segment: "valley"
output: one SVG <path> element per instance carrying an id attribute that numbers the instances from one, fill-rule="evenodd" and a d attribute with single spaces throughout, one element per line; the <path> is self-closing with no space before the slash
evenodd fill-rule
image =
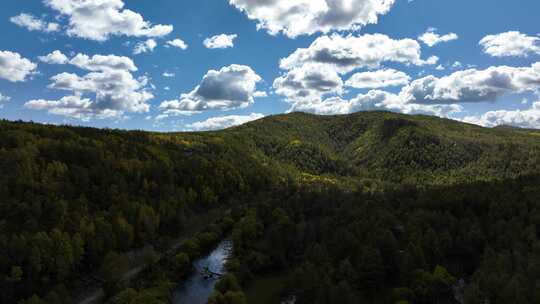
<path id="1" fill-rule="evenodd" d="M 95 274 L 103 283 L 103 303 L 168 303 L 176 287 L 196 273 L 192 263 L 212 251 L 228 235 L 235 248 L 225 264 L 227 274 L 218 281 L 207 303 L 218 304 L 251 303 L 263 287 L 266 299 L 295 299 L 299 303 L 456 303 L 454 288 L 460 280 L 467 283 L 462 291 L 466 303 L 517 301 L 522 304 L 537 297 L 539 254 L 540 212 L 540 139 L 538 131 L 505 127 L 490 129 L 438 118 L 379 112 L 367 112 L 338 116 L 322 116 L 300 113 L 273 116 L 222 131 L 191 133 L 159 133 L 85 128 L 4 121 L 0 122 L 0 215 L 2 303 L 73 303 L 76 278 Z M 130 267 L 127 252 L 148 247 L 141 257 L 145 268 Z M 125 274 L 135 269 L 137 274 L 126 280 Z M 181 236 L 185 236 L 171 249 L 165 249 Z"/>

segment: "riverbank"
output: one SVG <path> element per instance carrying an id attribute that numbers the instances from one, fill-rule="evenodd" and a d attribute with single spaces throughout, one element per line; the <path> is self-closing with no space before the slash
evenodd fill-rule
<path id="1" fill-rule="evenodd" d="M 197 217 L 187 223 L 185 229 L 180 236 L 174 239 L 165 240 L 165 239 L 156 240 L 156 246 L 148 246 L 146 251 L 144 247 L 123 254 L 130 259 L 129 268 L 120 277 L 118 284 L 127 287 L 132 285 L 131 281 L 137 280 L 140 275 L 152 265 L 148 265 L 148 259 L 143 252 L 148 251 L 154 255 L 153 259 L 158 263 L 162 260 L 170 257 L 180 250 L 183 243 L 195 235 L 204 231 L 208 227 L 209 223 L 214 223 L 230 211 L 214 210 L 201 217 Z M 100 277 L 98 272 L 77 280 L 80 281 L 73 285 L 83 285 L 74 292 L 74 303 L 81 304 L 93 304 L 104 303 L 106 295 L 104 284 L 104 280 Z M 83 284 L 85 282 L 93 282 L 90 284 Z"/>
<path id="2" fill-rule="evenodd" d="M 232 242 L 229 238 L 220 243 L 206 256 L 197 260 L 192 264 L 195 270 L 187 279 L 182 281 L 180 285 L 176 288 L 172 294 L 172 304 L 182 304 L 186 303 L 195 304 L 206 304 L 208 299 L 214 290 L 214 287 L 219 278 L 226 274 L 225 264 L 232 253 L 233 248 Z M 204 269 L 208 269 L 208 272 L 216 275 L 209 275 L 205 273 Z"/>
<path id="3" fill-rule="evenodd" d="M 216 221 L 207 225 L 200 231 L 188 238 L 184 239 L 181 243 L 160 256 L 160 258 L 153 261 L 144 268 L 138 276 L 126 284 L 118 283 L 110 294 L 112 295 L 106 303 L 118 304 L 129 303 L 175 303 L 174 298 L 175 291 L 182 283 L 187 282 L 191 277 L 199 275 L 204 265 L 196 262 L 207 257 L 217 257 L 211 254 L 218 249 L 218 257 L 226 254 L 225 248 L 230 244 L 224 241 L 232 228 L 234 220 L 228 216 L 224 216 Z M 208 288 L 205 300 L 211 294 L 213 283 Z M 214 258 L 223 265 L 226 259 Z"/>

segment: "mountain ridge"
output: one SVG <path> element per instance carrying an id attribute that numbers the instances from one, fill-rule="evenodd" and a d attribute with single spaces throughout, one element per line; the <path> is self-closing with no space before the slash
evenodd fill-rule
<path id="1" fill-rule="evenodd" d="M 329 175 L 340 177 L 379 179 L 386 181 L 431 184 L 430 178 L 439 179 L 434 183 L 449 183 L 465 181 L 467 176 L 482 180 L 493 178 L 511 178 L 540 171 L 540 131 L 512 128 L 486 128 L 453 120 L 422 115 L 409 115 L 375 111 L 371 112 L 361 112 L 345 115 L 323 116 L 299 112 L 270 116 L 225 130 L 202 132 L 175 132 L 167 133 L 86 128 L 63 126 L 51 127 L 57 130 L 71 130 L 83 136 L 90 134 L 97 139 L 101 134 L 108 136 L 136 135 L 151 143 L 162 140 L 170 144 L 185 145 L 189 155 L 203 151 L 196 148 L 206 145 L 209 150 L 230 148 L 243 150 L 259 162 L 271 164 L 278 167 L 285 166 L 285 171 L 292 171 L 296 174 Z M 14 123 L 3 121 L 4 125 Z M 22 125 L 32 126 L 31 122 Z"/>
<path id="2" fill-rule="evenodd" d="M 265 150 L 267 155 L 278 155 L 292 143 L 300 144 L 305 143 L 308 147 L 321 146 L 320 154 L 327 154 L 344 162 L 348 162 L 357 169 L 364 169 L 374 171 L 386 168 L 390 171 L 398 170 L 403 176 L 407 175 L 407 169 L 429 172 L 444 172 L 465 170 L 463 174 L 479 174 L 480 172 L 465 167 L 477 164 L 489 168 L 492 174 L 497 175 L 497 170 L 511 170 L 506 174 L 502 174 L 504 178 L 515 176 L 528 172 L 537 172 L 540 159 L 536 155 L 540 148 L 537 131 L 522 129 L 491 129 L 452 120 L 420 115 L 407 115 L 388 112 L 362 112 L 354 114 L 335 116 L 320 116 L 302 113 L 274 116 L 227 130 L 220 134 L 236 134 L 240 137 L 254 138 L 260 148 L 264 140 L 273 142 L 279 151 Z M 501 161 L 500 156 L 506 154 L 508 162 L 515 162 L 507 168 L 500 167 Z M 384 172 L 383 177 L 388 178 L 388 172 Z M 378 175 L 367 174 L 372 178 Z"/>
<path id="3" fill-rule="evenodd" d="M 274 116 L 222 131 L 191 133 L 164 133 L 43 125 L 32 123 L 0 121 L 0 287 L 8 292 L 0 296 L 0 302 L 14 303 L 16 299 L 28 299 L 34 294 L 53 298 L 54 294 L 66 295 L 78 287 L 73 278 L 94 273 L 98 268 L 104 276 L 112 275 L 99 266 L 124 263 L 127 259 L 119 254 L 142 248 L 147 244 L 178 238 L 190 220 L 200 219 L 211 210 L 231 211 L 232 218 L 225 218 L 224 223 L 236 223 L 238 229 L 252 230 L 255 213 L 241 211 L 246 208 L 261 208 L 259 216 L 271 216 L 255 220 L 272 226 L 274 215 L 281 217 L 285 211 L 296 221 L 313 219 L 313 226 L 323 214 L 331 215 L 340 210 L 345 213 L 365 205 L 367 212 L 374 212 L 368 201 L 384 198 L 380 215 L 393 214 L 393 201 L 401 200 L 403 211 L 410 212 L 419 193 L 428 193 L 430 205 L 453 210 L 461 217 L 462 201 L 473 201 L 471 208 L 483 213 L 485 198 L 476 198 L 476 191 L 490 199 L 500 199 L 487 189 L 494 184 L 501 194 L 517 188 L 516 198 L 529 196 L 540 171 L 540 139 L 536 131 L 512 129 L 487 129 L 453 121 L 423 116 L 409 116 L 384 112 L 369 112 L 342 116 L 321 116 L 299 113 Z M 208 228 L 219 235 L 225 230 Z M 518 198 L 504 203 L 523 203 Z M 281 253 L 272 252 L 277 261 Z M 400 223 L 397 219 L 387 230 Z M 246 244 L 257 245 L 253 239 Z M 296 218 L 298 212 L 306 217 Z"/>

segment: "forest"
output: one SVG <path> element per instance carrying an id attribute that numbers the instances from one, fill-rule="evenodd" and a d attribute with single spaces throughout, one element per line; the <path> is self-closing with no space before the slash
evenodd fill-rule
<path id="1" fill-rule="evenodd" d="M 272 286 L 261 284 L 277 298 L 293 297 L 297 303 L 534 303 L 540 302 L 540 135 L 538 131 L 505 127 L 489 129 L 428 116 L 411 116 L 382 112 L 370 112 L 339 116 L 318 116 L 300 113 L 274 116 L 223 131 L 196 133 L 159 133 L 42 125 L 24 122 L 0 121 L 0 302 L 21 304 L 74 303 L 85 281 L 103 281 L 108 303 L 166 303 L 171 282 L 188 274 L 190 262 L 226 235 L 234 242 L 234 257 L 227 264 L 230 273 L 219 282 L 209 304 L 273 303 L 271 299 L 257 298 L 256 286 L 267 277 L 275 277 Z M 143 260 L 146 266 L 142 279 L 127 285 L 118 278 L 135 260 Z M 183 241 L 172 254 L 160 252 L 180 237 Z"/>
<path id="2" fill-rule="evenodd" d="M 539 176 L 524 176 L 519 179 L 439 187 L 423 190 L 408 188 L 376 194 L 346 193 L 333 188 L 316 191 L 305 189 L 292 189 L 280 198 L 272 199 L 247 210 L 232 230 L 236 256 L 228 265 L 238 282 L 249 291 L 257 280 L 278 273 L 281 281 L 276 288 L 282 296 L 293 295 L 298 303 L 538 303 L 540 299 L 540 202 Z M 254 298 L 250 303 L 272 303 L 268 300 Z M 237 303 L 216 300 L 214 303 Z"/>

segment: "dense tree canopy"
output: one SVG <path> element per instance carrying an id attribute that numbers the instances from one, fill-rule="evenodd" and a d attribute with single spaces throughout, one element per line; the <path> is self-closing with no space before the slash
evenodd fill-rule
<path id="1" fill-rule="evenodd" d="M 299 113 L 272 117 L 220 132 L 166 134 L 44 125 L 4 121 L 0 123 L 0 303 L 71 303 L 75 283 L 95 275 L 111 284 L 115 303 L 141 303 L 151 297 L 162 301 L 162 292 L 120 288 L 115 283 L 140 249 L 189 230 L 187 224 L 212 210 L 234 210 L 227 223 L 233 225 L 234 258 L 229 264 L 232 274 L 212 298 L 213 303 L 246 303 L 242 290 L 263 275 L 285 272 L 286 286 L 281 295 L 294 295 L 300 303 L 358 303 L 361 299 L 386 303 L 451 303 L 456 296 L 468 303 L 503 303 L 539 301 L 540 215 L 538 177 L 540 170 L 540 132 L 510 128 L 488 129 L 431 117 L 376 112 L 322 117 Z M 181 277 L 190 272 L 190 262 L 211 247 L 227 229 L 209 229 L 183 242 L 169 262 L 159 262 Z M 156 253 L 148 254 L 151 265 Z"/>
<path id="2" fill-rule="evenodd" d="M 229 263 L 229 268 L 247 288 L 260 277 L 275 273 L 286 273 L 280 295 L 294 295 L 299 303 L 456 303 L 459 298 L 465 303 L 537 303 L 540 299 L 539 287 L 540 239 L 540 176 L 527 176 L 518 179 L 499 182 L 484 182 L 423 190 L 405 189 L 375 194 L 357 193 L 344 193 L 336 189 L 314 192 L 302 189 L 248 208 L 244 217 L 235 226 L 233 233 L 236 259 Z"/>

